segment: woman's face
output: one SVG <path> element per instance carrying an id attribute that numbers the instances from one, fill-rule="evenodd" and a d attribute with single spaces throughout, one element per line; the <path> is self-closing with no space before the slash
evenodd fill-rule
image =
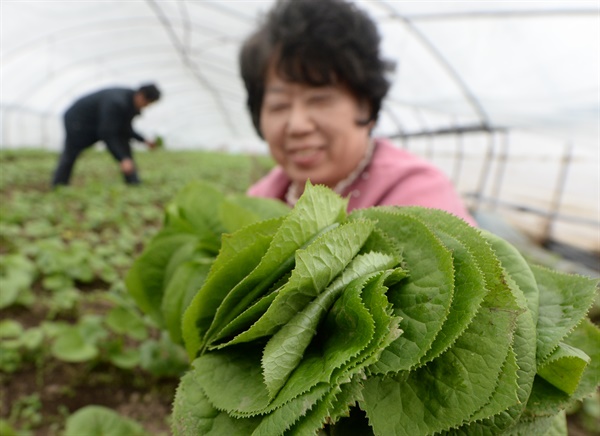
<path id="1" fill-rule="evenodd" d="M 308 178 L 314 184 L 324 184 L 332 188 L 354 170 L 366 153 L 372 123 L 365 125 L 358 125 L 356 121 L 368 119 L 368 105 L 360 105 L 356 97 L 346 88 L 340 85 L 318 87 L 285 81 L 276 74 L 274 68 L 270 68 L 266 78 L 265 91 L 260 117 L 260 127 L 264 138 L 267 142 L 272 156 L 293 181 L 303 185 Z"/>

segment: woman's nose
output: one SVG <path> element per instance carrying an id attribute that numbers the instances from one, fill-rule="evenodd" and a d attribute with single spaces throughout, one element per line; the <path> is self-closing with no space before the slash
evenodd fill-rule
<path id="1" fill-rule="evenodd" d="M 314 122 L 311 115 L 309 110 L 302 102 L 297 102 L 291 105 L 287 126 L 288 133 L 294 135 L 301 134 L 312 131 L 314 128 Z"/>

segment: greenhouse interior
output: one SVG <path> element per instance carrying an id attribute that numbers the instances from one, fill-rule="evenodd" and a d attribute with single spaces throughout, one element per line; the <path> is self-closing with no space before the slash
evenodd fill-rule
<path id="1" fill-rule="evenodd" d="M 260 326 L 256 306 L 270 304 L 266 317 L 292 285 L 283 285 L 242 313 L 241 305 L 255 301 L 225 296 L 221 306 L 204 296 L 216 314 L 204 332 L 201 296 L 220 283 L 221 253 L 240 263 L 231 280 L 255 281 L 267 262 L 247 266 L 242 226 L 285 215 L 278 205 L 253 205 L 245 196 L 248 189 L 276 165 L 248 110 L 249 96 L 240 72 L 240 50 L 278 0 L 48 0 L 0 0 L 0 203 L 0 412 L 0 435 L 341 434 L 467 434 L 597 435 L 600 422 L 598 375 L 600 356 L 598 343 L 589 352 L 586 341 L 599 339 L 600 296 L 600 6 L 597 0 L 517 1 L 481 0 L 473 1 L 343 0 L 373 20 L 381 39 L 381 56 L 394 67 L 387 74 L 390 86 L 370 135 L 433 164 L 447 177 L 479 228 L 508 242 L 528 262 L 565 275 L 551 282 L 577 291 L 561 291 L 532 315 L 538 327 L 538 367 L 529 397 L 549 406 L 521 410 L 512 434 L 497 417 L 513 413 L 498 397 L 502 378 L 484 403 L 459 418 L 458 406 L 428 396 L 423 387 L 442 375 L 450 353 L 470 331 L 465 320 L 462 336 L 444 329 L 461 303 L 450 298 L 437 333 L 451 339 L 432 338 L 416 361 L 398 370 L 407 380 L 391 387 L 377 371 L 389 361 L 390 347 L 359 360 L 334 361 L 331 373 L 304 387 L 312 363 L 296 362 L 291 374 L 268 375 L 269 359 L 290 357 L 273 349 L 291 327 L 286 324 L 268 341 L 258 361 L 271 403 L 260 404 L 257 386 L 245 381 L 244 344 L 223 342 L 248 316 Z M 140 142 L 131 141 L 143 184 L 126 187 L 105 143 L 99 141 L 79 158 L 70 187 L 51 188 L 50 180 L 65 143 L 64 113 L 76 99 L 107 87 L 135 88 L 150 83 L 158 85 L 161 98 L 133 119 L 133 129 L 161 145 L 151 152 Z M 431 224 L 416 210 L 412 219 L 425 224 L 449 248 L 485 265 L 487 257 L 439 224 Z M 364 294 L 376 285 L 391 290 L 404 280 L 417 286 L 417 266 L 400 279 L 400 266 L 362 284 Z M 398 309 L 387 323 L 396 336 L 411 335 L 411 312 Z M 520 367 L 519 346 L 508 344 L 515 361 L 503 354 L 500 375 L 508 379 L 507 366 Z M 553 293 L 543 273 L 531 267 L 541 292 Z M 552 382 L 561 370 L 579 374 L 576 382 Z M 504 280 L 524 288 L 523 275 L 513 263 L 514 276 Z M 294 270 L 271 281 L 268 288 L 301 275 Z M 475 272 L 466 272 L 467 259 L 453 263 L 465 268 L 462 280 L 473 284 Z M 560 336 L 551 348 L 543 339 L 545 328 Z M 264 225 L 248 243 L 250 248 L 269 232 Z M 202 226 L 191 243 L 185 226 Z M 371 423 L 368 432 L 358 425 L 351 429 L 353 419 Z M 299 244 L 295 264 L 311 247 Z M 386 413 L 399 417 L 386 424 L 377 420 Z M 375 252 L 383 242 L 372 239 L 365 243 Z M 231 405 L 249 392 L 249 405 Z M 273 394 L 270 376 L 283 378 Z M 439 389 L 438 398 L 462 397 Z M 366 219 L 379 216 L 376 211 L 355 214 Z M 311 199 L 308 185 L 297 204 Z M 401 413 L 385 407 L 397 400 Z M 217 236 L 197 236 L 218 227 Z M 354 225 L 352 215 L 338 229 Z M 274 373 L 290 363 L 274 364 Z M 550 347 L 542 360 L 540 346 Z M 340 408 L 345 399 L 356 406 Z M 323 333 L 323 354 L 329 343 Z M 420 256 L 439 256 L 426 250 Z M 226 399 L 219 390 L 233 392 Z M 341 343 L 342 332 L 332 338 Z"/>

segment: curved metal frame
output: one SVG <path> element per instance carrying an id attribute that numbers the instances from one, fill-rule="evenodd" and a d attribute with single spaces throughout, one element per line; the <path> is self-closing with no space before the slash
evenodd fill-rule
<path id="1" fill-rule="evenodd" d="M 376 3 L 390 13 L 392 17 L 401 21 L 406 27 L 416 38 L 421 44 L 434 58 L 456 84 L 461 91 L 464 97 L 478 116 L 481 124 L 481 128 L 489 128 L 491 124 L 489 117 L 480 102 L 448 60 L 443 55 L 440 51 L 418 28 L 409 17 L 400 13 L 394 8 L 381 0 L 376 0 Z"/>

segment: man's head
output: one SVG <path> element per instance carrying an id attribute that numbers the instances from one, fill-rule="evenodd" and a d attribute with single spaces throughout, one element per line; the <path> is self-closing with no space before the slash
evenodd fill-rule
<path id="1" fill-rule="evenodd" d="M 150 104 L 160 99 L 160 91 L 155 84 L 146 84 L 141 86 L 140 86 L 134 95 L 134 103 L 137 109 L 140 110 L 144 108 Z"/>

